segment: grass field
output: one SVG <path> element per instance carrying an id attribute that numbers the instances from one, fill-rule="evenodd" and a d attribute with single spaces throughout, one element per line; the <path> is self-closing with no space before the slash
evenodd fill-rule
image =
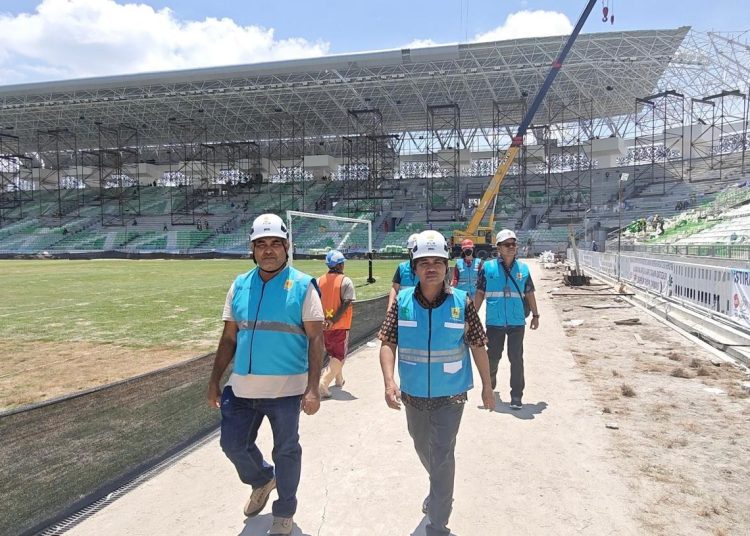
<path id="1" fill-rule="evenodd" d="M 214 350 L 222 327 L 221 314 L 226 293 L 235 276 L 253 267 L 252 260 L 116 260 L 72 261 L 58 260 L 26 261 L 0 260 L 0 380 L 0 409 L 45 399 L 124 378 Z M 387 293 L 398 260 L 385 260 L 373 262 L 374 284 L 367 284 L 368 268 L 366 260 L 346 263 L 346 273 L 353 279 L 360 301 Z M 295 268 L 317 276 L 325 272 L 325 264 L 320 261 L 295 261 Z"/>

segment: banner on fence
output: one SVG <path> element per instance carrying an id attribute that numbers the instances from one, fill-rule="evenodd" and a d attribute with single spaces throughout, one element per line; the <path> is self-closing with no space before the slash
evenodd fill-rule
<path id="1" fill-rule="evenodd" d="M 673 266 L 671 262 L 667 261 L 652 261 L 647 264 L 636 262 L 631 262 L 631 275 L 633 283 L 642 287 L 647 287 L 660 294 L 670 296 L 671 294 Z"/>
<path id="2" fill-rule="evenodd" d="M 732 294 L 730 310 L 730 316 L 738 322 L 746 326 L 750 327 L 750 271 L 746 270 L 740 270 L 732 269 Z"/>

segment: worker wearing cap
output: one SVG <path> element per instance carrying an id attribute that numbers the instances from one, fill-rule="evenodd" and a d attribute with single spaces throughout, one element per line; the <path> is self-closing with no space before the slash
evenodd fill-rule
<path id="1" fill-rule="evenodd" d="M 311 416 L 320 409 L 319 386 L 323 349 L 323 310 L 316 282 L 313 278 L 287 265 L 289 245 L 287 229 L 281 218 L 273 214 L 262 214 L 254 220 L 250 234 L 251 250 L 256 268 L 236 277 L 227 295 L 223 315 L 224 325 L 208 387 L 207 397 L 210 405 L 221 409 L 221 425 L 220 446 L 234 466 L 242 482 L 253 488 L 244 510 L 246 517 L 256 516 L 263 510 L 273 489 L 277 488 L 278 498 L 272 505 L 273 521 L 269 535 L 291 534 L 297 503 L 296 495 L 301 473 L 301 449 L 298 430 L 300 410 Z M 269 419 L 273 437 L 273 466 L 267 463 L 255 442 L 264 417 Z M 220 381 L 225 370 L 233 360 L 233 371 L 224 389 L 220 390 Z"/>
<path id="2" fill-rule="evenodd" d="M 408 288 L 416 286 L 418 279 L 413 270 L 411 260 L 412 249 L 414 246 L 418 233 L 414 233 L 408 237 L 406 246 L 409 254 L 409 259 L 399 264 L 392 280 L 392 288 L 390 292 L 387 307 L 388 311 L 395 300 L 398 293 L 402 288 Z"/>
<path id="3" fill-rule="evenodd" d="M 473 299 L 476 292 L 476 285 L 478 274 L 482 261 L 474 256 L 474 242 L 470 239 L 464 239 L 461 244 L 462 258 L 457 260 L 454 267 L 451 285 L 456 288 L 463 290 Z"/>
<path id="4" fill-rule="evenodd" d="M 412 262 L 419 281 L 416 286 L 400 290 L 396 300 L 388 311 L 379 334 L 381 340 L 380 361 L 384 379 L 386 404 L 393 409 L 400 409 L 402 400 L 405 408 L 408 429 L 420 461 L 428 473 L 430 484 L 429 493 L 422 505 L 422 510 L 428 517 L 427 536 L 449 535 L 447 526 L 452 508 L 455 473 L 454 451 L 459 427 L 468 392 L 473 386 L 470 350 L 482 380 L 482 406 L 493 410 L 495 401 L 490 382 L 485 333 L 472 302 L 464 291 L 445 285 L 445 278 L 448 267 L 448 248 L 444 237 L 436 231 L 424 231 L 417 236 L 412 251 Z M 397 349 L 400 386 L 394 378 Z"/>
<path id="5" fill-rule="evenodd" d="M 486 321 L 491 381 L 493 390 L 496 386 L 496 377 L 506 338 L 508 342 L 508 356 L 510 364 L 511 409 L 518 410 L 522 408 L 522 399 L 524 387 L 523 342 L 527 311 L 532 314 L 530 328 L 534 330 L 538 328 L 540 318 L 534 294 L 534 285 L 527 265 L 516 259 L 517 249 L 517 239 L 513 230 L 503 229 L 496 236 L 498 257 L 484 263 L 478 277 L 476 294 L 474 303 L 478 311 L 486 297 Z"/>
<path id="6" fill-rule="evenodd" d="M 326 261 L 329 271 L 318 279 L 325 318 L 323 332 L 326 351 L 330 357 L 329 363 L 320 382 L 320 392 L 323 397 L 331 397 L 329 387 L 334 378 L 336 386 L 343 387 L 345 382 L 342 372 L 348 349 L 349 332 L 352 321 L 352 304 L 355 299 L 355 289 L 352 280 L 344 275 L 345 257 L 340 251 L 332 250 L 326 256 Z"/>

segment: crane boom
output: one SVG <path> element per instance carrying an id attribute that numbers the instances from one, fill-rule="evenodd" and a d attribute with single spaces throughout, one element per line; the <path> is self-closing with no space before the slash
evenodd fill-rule
<path id="1" fill-rule="evenodd" d="M 468 238 L 479 244 L 491 243 L 491 240 L 487 240 L 487 234 L 493 233 L 494 215 L 494 208 L 487 227 L 481 227 L 481 223 L 491 203 L 495 201 L 499 193 L 502 182 L 521 148 L 526 132 L 554 81 L 589 15 L 598 0 L 588 0 L 586 5 L 573 30 L 557 57 L 553 62 L 543 83 L 522 120 L 516 133 L 512 139 L 510 148 L 506 152 L 481 199 L 465 230 L 458 230 L 453 233 L 454 244 L 460 243 L 463 239 Z"/>

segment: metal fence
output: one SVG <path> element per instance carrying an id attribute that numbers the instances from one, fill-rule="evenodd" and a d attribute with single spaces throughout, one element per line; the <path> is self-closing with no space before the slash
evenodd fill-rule
<path id="1" fill-rule="evenodd" d="M 105 496 L 148 468 L 215 429 L 219 422 L 219 414 L 205 403 L 205 391 L 214 356 L 209 354 L 156 371 L 89 391 L 0 414 L 0 509 L 0 536 L 32 534 Z M 350 340 L 353 347 L 367 341 L 379 327 L 384 319 L 387 300 L 386 296 L 355 303 Z"/>

